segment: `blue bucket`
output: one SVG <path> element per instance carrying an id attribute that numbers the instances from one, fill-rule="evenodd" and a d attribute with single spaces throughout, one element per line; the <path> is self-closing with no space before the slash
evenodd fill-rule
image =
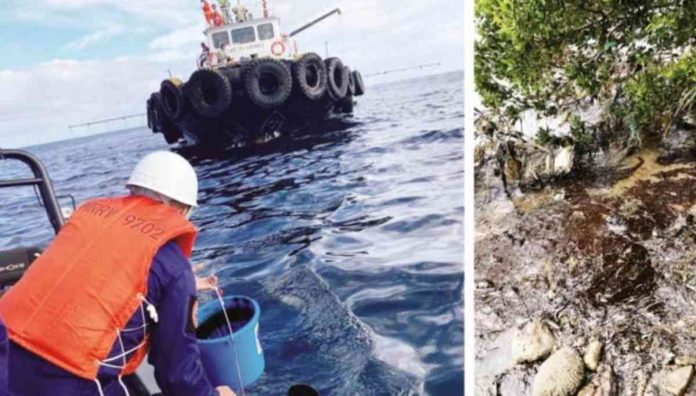
<path id="1" fill-rule="evenodd" d="M 265 365 L 263 353 L 258 336 L 258 325 L 260 314 L 260 308 L 257 302 L 250 298 L 243 296 L 225 296 L 223 301 L 233 329 L 233 333 L 230 337 L 227 323 L 219 300 L 215 299 L 207 303 L 200 308 L 198 313 L 199 325 L 197 331 L 197 342 L 201 352 L 202 362 L 206 373 L 213 386 L 219 386 L 226 385 L 235 390 L 248 387 L 258 380 L 264 371 Z"/>

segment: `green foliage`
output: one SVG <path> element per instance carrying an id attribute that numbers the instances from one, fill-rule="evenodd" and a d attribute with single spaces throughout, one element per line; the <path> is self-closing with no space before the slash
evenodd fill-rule
<path id="1" fill-rule="evenodd" d="M 653 0 L 476 0 L 478 39 L 476 43 L 475 82 L 484 106 L 513 119 L 526 109 L 533 109 L 544 115 L 573 111 L 578 104 L 596 100 L 603 104 L 601 117 L 622 120 L 617 124 L 629 128 L 634 133 L 641 134 L 665 131 L 677 120 L 693 108 L 696 82 L 696 57 L 693 47 L 696 42 L 696 2 L 689 0 L 673 1 Z M 588 126 L 576 124 L 576 141 L 590 144 L 592 132 Z"/>
<path id="2" fill-rule="evenodd" d="M 535 137 L 535 143 L 543 146 L 551 143 L 554 138 L 554 137 L 551 133 L 550 129 L 548 127 L 542 128 L 544 127 L 540 127 Z"/>
<path id="3" fill-rule="evenodd" d="M 569 122 L 570 126 L 570 134 L 574 141 L 576 154 L 582 155 L 593 151 L 596 146 L 595 138 L 593 132 L 589 129 L 584 121 L 578 115 L 572 115 Z"/>

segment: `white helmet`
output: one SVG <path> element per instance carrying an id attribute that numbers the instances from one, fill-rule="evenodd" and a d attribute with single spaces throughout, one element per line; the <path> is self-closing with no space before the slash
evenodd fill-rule
<path id="1" fill-rule="evenodd" d="M 171 199 L 192 207 L 196 207 L 197 203 L 198 183 L 195 171 L 188 161 L 180 155 L 167 151 L 157 151 L 149 154 L 142 158 L 135 167 L 127 183 L 127 186 L 138 186 L 153 191 Z"/>

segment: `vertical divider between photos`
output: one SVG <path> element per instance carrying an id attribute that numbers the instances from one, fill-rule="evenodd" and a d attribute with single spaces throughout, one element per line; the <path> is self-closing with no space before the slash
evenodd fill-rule
<path id="1" fill-rule="evenodd" d="M 475 347 L 475 333 L 474 278 L 475 273 L 474 252 L 474 237 L 475 233 L 474 218 L 474 128 L 474 46 L 475 31 L 474 6 L 475 0 L 464 0 L 463 42 L 464 46 L 464 158 L 464 206 L 465 210 L 464 219 L 464 325 L 465 336 L 464 341 L 464 367 L 465 371 L 464 386 L 464 395 L 475 395 L 475 361 L 474 357 Z"/>

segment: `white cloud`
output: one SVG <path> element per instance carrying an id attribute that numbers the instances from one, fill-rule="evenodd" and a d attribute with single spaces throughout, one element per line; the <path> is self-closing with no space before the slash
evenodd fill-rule
<path id="1" fill-rule="evenodd" d="M 64 45 L 64 49 L 72 51 L 80 51 L 89 46 L 97 44 L 103 44 L 107 42 L 111 39 L 126 32 L 126 29 L 119 25 L 115 25 L 104 29 L 97 30 L 78 39 L 70 42 Z"/>
<path id="2" fill-rule="evenodd" d="M 174 30 L 169 33 L 155 37 L 149 44 L 149 48 L 154 49 L 170 49 L 180 47 L 189 44 L 204 41 L 204 36 L 202 35 L 203 27 L 199 24 L 189 26 Z"/>
<path id="3" fill-rule="evenodd" d="M 144 113 L 145 102 L 150 93 L 158 88 L 160 81 L 167 76 L 167 65 L 136 58 L 122 58 L 113 60 L 103 61 L 54 60 L 25 71 L 0 71 L 0 108 L 4 109 L 0 115 L 0 146 L 13 147 L 44 142 L 74 136 L 68 129 L 69 125 L 122 115 Z"/>
<path id="4" fill-rule="evenodd" d="M 35 0 L 30 2 L 22 0 L 10 0 L 10 6 L 17 18 L 50 24 L 54 21 L 69 21 L 80 26 L 103 27 L 105 17 L 111 20 L 119 17 L 136 24 L 143 23 L 160 26 L 179 26 L 183 24 L 190 23 L 192 14 L 199 8 L 198 2 L 187 0 Z"/>

